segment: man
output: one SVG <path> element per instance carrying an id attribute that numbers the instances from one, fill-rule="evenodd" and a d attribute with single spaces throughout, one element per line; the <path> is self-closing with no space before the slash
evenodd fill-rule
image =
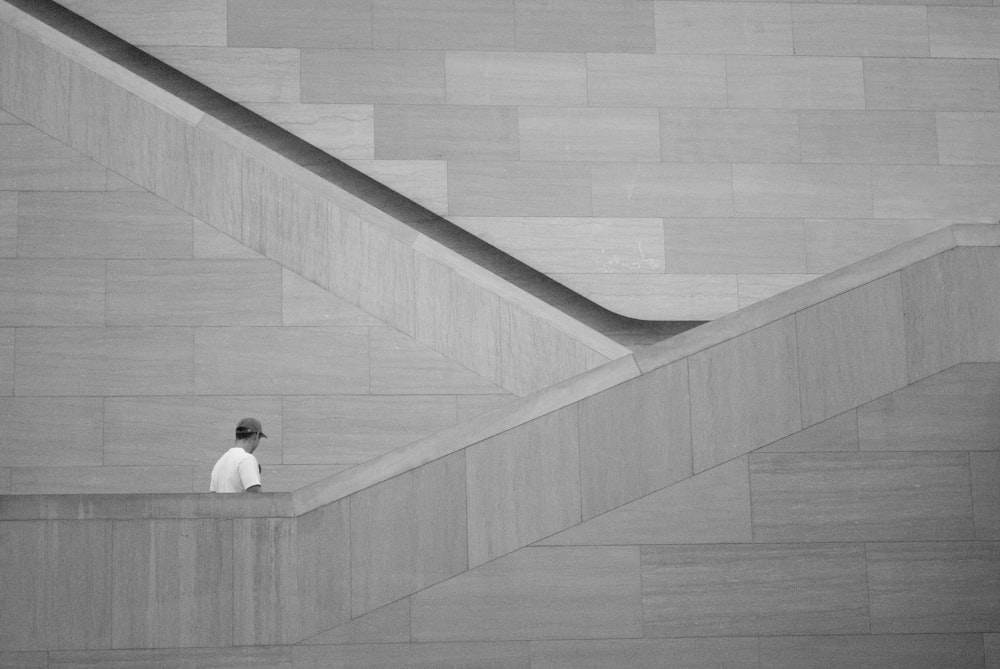
<path id="1" fill-rule="evenodd" d="M 260 468 L 258 462 L 253 454 L 259 445 L 260 439 L 265 438 L 260 421 L 254 418 L 244 418 L 237 424 L 235 445 L 222 455 L 212 470 L 210 488 L 212 492 L 226 493 L 231 492 L 247 492 L 256 493 L 261 491 Z"/>

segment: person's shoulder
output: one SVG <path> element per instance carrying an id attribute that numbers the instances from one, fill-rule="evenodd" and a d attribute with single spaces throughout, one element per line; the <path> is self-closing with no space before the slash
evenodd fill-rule
<path id="1" fill-rule="evenodd" d="M 246 460 L 256 462 L 257 460 L 255 455 L 243 449 L 235 446 L 233 450 L 239 451 L 236 455 L 237 459 L 241 462 Z"/>

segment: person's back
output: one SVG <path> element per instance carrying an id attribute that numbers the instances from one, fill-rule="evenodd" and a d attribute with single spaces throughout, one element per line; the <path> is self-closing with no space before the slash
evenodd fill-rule
<path id="1" fill-rule="evenodd" d="M 230 493 L 237 493 L 242 492 L 255 485 L 260 486 L 259 466 L 255 456 L 246 452 L 243 448 L 234 446 L 227 451 L 216 463 L 212 471 L 210 488 L 211 492 Z"/>
<path id="2" fill-rule="evenodd" d="M 259 492 L 261 488 L 260 469 L 258 461 L 253 454 L 259 444 L 259 439 L 266 436 L 262 431 L 260 422 L 252 418 L 247 418 L 240 421 L 236 429 L 236 444 L 219 458 L 212 470 L 210 485 L 210 492 L 226 493 Z"/>

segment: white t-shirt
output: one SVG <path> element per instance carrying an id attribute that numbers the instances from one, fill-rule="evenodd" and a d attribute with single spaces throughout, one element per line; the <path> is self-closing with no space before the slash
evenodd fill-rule
<path id="1" fill-rule="evenodd" d="M 261 484 L 258 462 L 254 456 L 239 447 L 232 447 L 217 462 L 212 470 L 210 487 L 210 491 L 224 493 L 236 493 L 243 492 L 252 486 Z"/>

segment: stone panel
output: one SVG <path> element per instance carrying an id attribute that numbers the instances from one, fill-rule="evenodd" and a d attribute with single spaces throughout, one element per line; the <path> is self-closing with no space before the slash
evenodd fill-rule
<path id="1" fill-rule="evenodd" d="M 303 49 L 301 53 L 301 103 L 423 104 L 442 104 L 445 98 L 445 61 L 443 52 L 346 49 Z"/>
<path id="2" fill-rule="evenodd" d="M 518 158 L 518 117 L 516 108 L 503 106 L 463 105 L 380 105 L 375 106 L 375 158 L 383 160 L 514 160 Z"/>
<path id="3" fill-rule="evenodd" d="M 727 56 L 728 106 L 738 108 L 779 109 L 865 109 L 865 83 L 861 58 L 841 57 L 797 56 Z"/>
<path id="4" fill-rule="evenodd" d="M 521 107 L 518 116 L 518 143 L 520 159 L 528 161 L 586 161 L 658 162 L 660 158 L 659 118 L 656 109 L 570 107 Z"/>
<path id="5" fill-rule="evenodd" d="M 14 394 L 15 364 L 15 334 L 16 330 L 13 328 L 0 328 L 0 396 L 9 396 Z"/>
<path id="6" fill-rule="evenodd" d="M 922 7 L 807 4 L 793 5 L 793 18 L 795 54 L 803 55 L 887 57 L 885 56 L 929 56 L 927 11 Z"/>
<path id="7" fill-rule="evenodd" d="M 563 331 L 553 328 L 547 320 L 512 302 L 508 302 L 500 307 L 500 337 L 499 341 L 502 387 L 521 398 L 608 362 L 608 358 L 595 351 Z M 538 363 L 542 360 L 546 361 L 544 365 Z"/>
<path id="8" fill-rule="evenodd" d="M 701 472 L 801 429 L 796 342 L 793 319 L 786 318 L 696 354 L 689 359 L 690 373 L 694 472 Z"/>
<path id="9" fill-rule="evenodd" d="M 945 666 L 979 667 L 983 656 L 980 635 L 958 635 L 936 634 L 924 636 L 912 635 L 871 635 L 774 637 L 761 639 L 760 654 L 761 665 L 774 669 L 794 669 L 807 666 L 817 669 L 834 669 L 845 666 L 869 668 L 884 667 L 906 667 L 910 669 L 934 669 Z"/>
<path id="10" fill-rule="evenodd" d="M 944 227 L 949 222 L 939 219 L 807 219 L 805 223 L 807 270 L 812 273 L 826 273 L 843 267 Z"/>
<path id="11" fill-rule="evenodd" d="M 48 397 L 42 398 L 0 397 L 0 423 L 5 436 L 0 459 L 4 466 L 17 467 L 76 466 L 81 467 L 103 465 L 103 404 L 101 398 L 73 397 Z"/>
<path id="12" fill-rule="evenodd" d="M 0 326 L 103 326 L 105 322 L 105 307 L 106 273 L 104 260 L 57 260 L 7 259 L 0 262 Z"/>
<path id="13" fill-rule="evenodd" d="M 330 396 L 297 396 L 284 398 L 282 415 L 284 428 L 283 463 L 288 464 L 355 464 L 363 462 L 457 423 L 455 395 L 335 395 Z"/>
<path id="14" fill-rule="evenodd" d="M 929 29 L 931 56 L 942 58 L 1000 58 L 1000 9 L 995 8 L 952 7 L 928 7 L 927 17 Z"/>
<path id="15" fill-rule="evenodd" d="M 783 164 L 737 164 L 732 167 L 733 208 L 737 217 L 766 218 L 802 218 L 825 217 L 848 218 L 870 218 L 873 213 L 873 200 L 870 168 L 866 166 Z"/>
<path id="16" fill-rule="evenodd" d="M 974 452 L 969 454 L 972 477 L 973 505 L 976 528 L 976 538 L 983 540 L 1000 540 L 1000 453 L 980 453 Z"/>
<path id="17" fill-rule="evenodd" d="M 369 357 L 367 328 L 237 327 L 202 327 L 195 330 L 195 386 L 198 394 L 239 395 L 364 394 L 369 391 Z"/>
<path id="18" fill-rule="evenodd" d="M 747 543 L 752 540 L 750 514 L 750 492 L 746 458 L 740 458 L 674 484 L 582 523 L 543 541 L 540 545 L 624 545 Z"/>
<path id="19" fill-rule="evenodd" d="M 135 45 L 227 46 L 227 0 L 180 0 L 164 3 L 157 0 L 61 0 L 60 4 Z M 229 3 L 237 9 L 245 3 Z"/>
<path id="20" fill-rule="evenodd" d="M 852 410 L 811 426 L 768 445 L 757 452 L 850 452 L 859 450 L 858 419 L 856 410 Z"/>
<path id="21" fill-rule="evenodd" d="M 19 194 L 15 192 L 0 192 L 0 258 L 14 258 L 17 254 L 19 220 Z"/>
<path id="22" fill-rule="evenodd" d="M 416 279 L 414 267 L 415 258 L 413 247 L 383 229 L 345 210 L 341 212 L 338 222 L 332 224 L 328 234 L 329 246 L 325 255 L 322 250 L 312 249 L 318 259 L 325 257 L 329 263 L 328 272 L 332 292 L 364 310 L 376 318 L 406 334 L 413 335 L 415 331 L 415 310 L 414 286 Z"/>
<path id="23" fill-rule="evenodd" d="M 550 105 L 576 106 L 586 104 L 588 92 L 587 62 L 585 54 L 558 54 L 503 52 L 450 51 L 445 54 L 446 89 L 446 103 L 453 105 Z"/>
<path id="24" fill-rule="evenodd" d="M 111 554 L 112 527 L 108 522 L 33 521 L 29 522 L 7 522 L 0 524 L 0 561 L 4 566 L 4 595 L 0 604 L 0 644 L 6 651 L 25 650 L 95 649 L 110 648 L 112 640 L 110 619 L 112 615 Z"/>
<path id="25" fill-rule="evenodd" d="M 669 658 L 670 668 L 675 669 L 713 669 L 717 667 L 725 667 L 735 669 L 756 669 L 758 665 L 757 640 L 750 638 L 731 638 L 721 637 L 712 639 L 646 639 L 624 640 L 619 639 L 597 640 L 541 641 L 532 643 L 532 669 L 604 669 L 608 667 L 629 667 L 633 669 L 658 669 L 664 666 L 665 658 Z"/>
<path id="26" fill-rule="evenodd" d="M 966 248 L 954 250 L 906 268 L 903 273 L 907 368 L 910 380 L 918 380 L 962 362 L 1000 362 L 1000 343 L 994 335 L 1000 325 L 1000 292 L 994 288 L 1000 284 L 1000 264 L 996 248 Z"/>
<path id="27" fill-rule="evenodd" d="M 340 500 L 309 512 L 298 517 L 296 531 L 296 547 L 299 559 L 297 565 L 297 585 L 300 633 L 304 638 L 347 622 L 351 619 L 351 545 L 350 500 Z"/>
<path id="28" fill-rule="evenodd" d="M 448 210 L 450 214 L 460 216 L 588 216 L 593 214 L 590 167 L 585 164 L 507 161 L 501 162 L 448 161 Z M 619 211 L 611 215 L 618 216 L 627 215 Z"/>
<path id="29" fill-rule="evenodd" d="M 752 454 L 750 458 L 750 477 L 754 540 L 758 542 L 806 541 L 819 542 L 842 541 L 941 541 L 974 538 L 974 529 L 968 456 L 964 453 L 831 453 L 786 454 Z"/>
<path id="30" fill-rule="evenodd" d="M 873 201 L 873 213 L 876 218 L 919 218 L 952 220 L 961 219 L 995 222 L 996 204 L 1000 198 L 1000 166 L 879 166 L 871 166 L 871 186 Z"/>
<path id="31" fill-rule="evenodd" d="M 522 640 L 565 638 L 625 638 L 641 636 L 641 615 L 638 548 L 627 547 L 579 547 L 526 548 L 414 595 L 411 600 L 412 635 L 413 641 Z"/>
<path id="32" fill-rule="evenodd" d="M 209 470 L 196 470 L 190 466 L 118 466 L 98 465 L 79 467 L 58 466 L 44 467 L 18 467 L 10 469 L 10 493 L 20 495 L 81 495 L 181 493 L 186 492 L 207 492 L 209 484 Z"/>
<path id="33" fill-rule="evenodd" d="M 598 52 L 587 54 L 588 100 L 590 105 L 641 107 L 699 107 L 718 108 L 725 107 L 727 98 L 725 57 L 714 55 L 687 55 L 610 53 Z"/>
<path id="34" fill-rule="evenodd" d="M 487 643 L 401 643 L 359 644 L 332 646 L 295 646 L 294 651 L 295 669 L 528 669 L 530 660 L 527 642 L 516 642 L 502 643 L 491 642 Z"/>
<path id="35" fill-rule="evenodd" d="M 363 48 L 372 46 L 372 3 L 342 0 L 229 0 L 226 18 L 228 43 L 230 47 L 276 47 Z"/>
<path id="36" fill-rule="evenodd" d="M 293 669 L 291 647 L 258 647 L 237 648 L 174 648 L 162 650 L 126 650 L 59 652 L 50 653 L 48 669 L 164 669 L 175 669 L 179 667 L 195 669 L 211 668 L 216 669 Z"/>
<path id="37" fill-rule="evenodd" d="M 234 519 L 233 525 L 233 644 L 239 646 L 260 646 L 290 644 L 298 641 L 299 599 L 297 588 L 297 519 L 281 518 L 256 518 L 252 519 Z M 304 559 L 316 559 L 312 554 Z"/>
<path id="38" fill-rule="evenodd" d="M 486 440 L 467 449 L 468 485 L 468 560 L 471 567 L 485 563 L 580 521 L 580 447 L 577 409 L 571 406 Z"/>
<path id="39" fill-rule="evenodd" d="M 282 270 L 282 293 L 281 298 L 282 324 L 287 326 L 372 327 L 385 327 L 384 323 L 353 304 L 286 269 Z"/>
<path id="40" fill-rule="evenodd" d="M 934 113 L 928 112 L 840 111 L 800 110 L 799 117 L 801 140 L 801 160 L 808 163 L 882 164 L 934 164 L 938 162 L 936 125 Z"/>
<path id="41" fill-rule="evenodd" d="M 353 619 L 346 623 L 309 638 L 306 642 L 310 645 L 339 644 L 384 644 L 393 643 L 398 644 L 407 643 L 410 638 L 410 612 L 409 599 L 404 599 Z"/>
<path id="42" fill-rule="evenodd" d="M 24 328 L 18 329 L 16 340 L 16 391 L 18 395 L 171 395 L 190 394 L 194 389 L 194 343 L 191 329 L 170 327 L 156 328 Z"/>
<path id="43" fill-rule="evenodd" d="M 0 191 L 16 191 L 71 190 L 80 191 L 104 191 L 106 186 L 106 169 L 41 132 L 32 126 L 24 125 L 0 125 L 0 183 Z"/>
<path id="44" fill-rule="evenodd" d="M 1000 612 L 1000 542 L 949 542 L 909 543 L 870 544 L 867 549 L 871 611 L 871 632 L 875 634 L 960 633 L 995 631 Z"/>
<path id="45" fill-rule="evenodd" d="M 864 546 L 851 544 L 791 544 L 783 545 L 650 546 L 642 548 L 644 629 L 646 636 L 674 637 L 824 634 L 859 634 L 868 632 L 868 602 Z"/>
<path id="46" fill-rule="evenodd" d="M 668 272 L 683 273 L 802 273 L 806 272 L 805 235 L 804 221 L 792 219 L 696 219 L 668 218 L 663 221 L 663 232 L 666 251 L 665 266 Z"/>
<path id="47" fill-rule="evenodd" d="M 486 379 L 498 383 L 502 381 L 500 340 L 501 336 L 501 298 L 475 281 L 468 278 L 447 263 L 443 263 L 417 254 L 414 258 L 415 276 L 413 285 L 417 339 L 443 355 Z"/>
<path id="48" fill-rule="evenodd" d="M 107 321 L 110 326 L 176 326 L 281 325 L 281 266 L 266 260 L 108 260 L 107 265 Z"/>
<path id="49" fill-rule="evenodd" d="M 801 159 L 799 125 L 799 113 L 793 110 L 739 109 L 718 109 L 701 107 L 694 109 L 660 109 L 661 154 L 663 162 L 686 162 L 781 163 L 797 162 Z"/>
<path id="50" fill-rule="evenodd" d="M 688 477 L 692 474 L 691 427 L 688 387 L 687 365 L 682 362 L 661 368 L 579 402 L 580 426 L 580 469 L 584 520 Z"/>
<path id="51" fill-rule="evenodd" d="M 975 451 L 1000 450 L 1000 416 L 995 408 L 1000 404 L 1000 364 L 961 364 L 880 398 L 857 409 L 861 450 L 918 451 Z"/>
<path id="52" fill-rule="evenodd" d="M 865 58 L 864 62 L 865 98 L 868 109 L 883 110 L 985 111 L 1000 111 L 1000 81 L 996 73 L 996 61 L 984 59 L 912 58 Z"/>
<path id="53" fill-rule="evenodd" d="M 421 395 L 444 394 L 493 394 L 503 392 L 502 388 L 492 381 L 471 371 L 454 360 L 435 351 L 428 346 L 391 328 L 371 328 L 371 363 L 370 372 L 371 392 L 375 394 Z"/>
<path id="54" fill-rule="evenodd" d="M 378 0 L 372 4 L 372 28 L 373 44 L 376 49 L 458 50 L 508 50 L 513 48 L 515 43 L 513 3 L 497 3 L 490 0 L 434 0 L 430 2 L 414 3 L 408 0 Z"/>
<path id="55" fill-rule="evenodd" d="M 465 452 L 460 452 L 410 471 L 357 493 L 351 497 L 351 613 L 358 616 L 460 573 L 468 568 Z"/>
<path id="56" fill-rule="evenodd" d="M 516 50 L 521 51 L 583 52 L 651 52 L 655 50 L 654 8 L 652 3 L 641 0 L 627 0 L 611 4 L 598 0 L 519 0 L 515 5 L 515 18 Z"/>
<path id="57" fill-rule="evenodd" d="M 70 192 L 22 193 L 19 198 L 18 235 L 18 257 L 26 258 L 190 258 L 192 251 L 192 217 L 146 191 L 105 192 Z"/>
<path id="58" fill-rule="evenodd" d="M 996 149 L 1000 144 L 1000 113 L 994 112 L 936 112 L 937 126 L 938 148 L 941 163 L 955 165 L 994 165 L 1000 163 L 1000 158 Z"/>
<path id="59" fill-rule="evenodd" d="M 731 216 L 733 212 L 733 177 L 731 165 L 725 164 L 618 163 L 598 163 L 592 167 L 593 215 L 602 216 L 650 217 L 708 217 Z"/>
<path id="60" fill-rule="evenodd" d="M 113 605 L 110 619 L 112 648 L 155 648 L 229 646 L 233 641 L 233 529 L 231 520 L 185 520 L 119 521 L 114 523 L 113 572 Z"/>
<path id="61" fill-rule="evenodd" d="M 733 2 L 716 3 L 682 2 L 654 3 L 657 47 L 658 52 L 690 54 L 699 53 L 777 55 L 793 55 L 793 41 L 792 6 L 788 4 L 762 2 L 757 4 Z"/>
<path id="62" fill-rule="evenodd" d="M 903 307 L 899 273 L 865 285 L 797 313 L 795 317 L 798 341 L 799 365 L 803 428 L 809 426 L 867 402 L 907 384 L 906 355 L 903 325 Z"/>

